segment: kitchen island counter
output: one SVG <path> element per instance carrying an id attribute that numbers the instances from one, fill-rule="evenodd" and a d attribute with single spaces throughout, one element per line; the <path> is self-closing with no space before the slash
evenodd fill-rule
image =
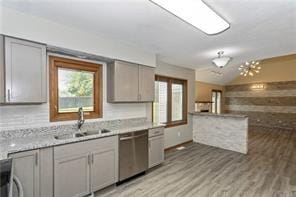
<path id="1" fill-rule="evenodd" d="M 244 115 L 230 114 L 221 114 L 205 113 L 195 112 L 190 114 L 193 116 L 193 141 L 199 143 L 221 148 L 238 152 L 245 154 L 247 154 L 248 150 L 248 117 Z"/>

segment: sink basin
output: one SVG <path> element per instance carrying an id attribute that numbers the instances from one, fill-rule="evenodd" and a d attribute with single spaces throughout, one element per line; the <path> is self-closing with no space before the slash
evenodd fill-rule
<path id="1" fill-rule="evenodd" d="M 85 136 L 93 135 L 100 134 L 100 131 L 94 130 L 92 131 L 87 131 L 83 133 Z"/>
<path id="2" fill-rule="evenodd" d="M 90 130 L 83 133 L 85 136 L 93 135 L 102 134 L 108 133 L 112 131 L 105 129 L 101 129 L 103 130 Z"/>
<path id="3" fill-rule="evenodd" d="M 73 138 L 83 137 L 85 135 L 82 133 L 73 133 L 75 134 L 71 134 L 57 135 L 53 137 L 58 140 L 63 140 Z"/>
<path id="4" fill-rule="evenodd" d="M 57 135 L 53 137 L 58 140 L 63 140 L 67 139 L 76 138 L 87 136 L 101 134 L 108 133 L 112 131 L 105 129 L 101 129 L 103 130 L 91 130 L 81 133 L 77 133 L 69 134 Z"/>
<path id="5" fill-rule="evenodd" d="M 102 134 L 106 133 L 110 133 L 111 131 L 106 129 L 102 129 L 101 132 Z"/>

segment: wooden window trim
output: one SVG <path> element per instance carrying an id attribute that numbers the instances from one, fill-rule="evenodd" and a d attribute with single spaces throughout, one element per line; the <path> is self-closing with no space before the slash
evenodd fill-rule
<path id="1" fill-rule="evenodd" d="M 102 65 L 93 63 L 76 60 L 52 56 L 49 56 L 49 76 L 50 112 L 50 122 L 58 121 L 77 120 L 78 118 L 78 113 L 76 112 L 62 113 L 58 113 L 58 68 L 65 68 L 78 70 L 89 71 L 94 73 L 94 111 L 88 112 L 84 112 L 85 119 L 89 119 L 100 118 L 103 116 L 102 101 L 102 91 L 103 93 L 102 86 Z"/>
<path id="2" fill-rule="evenodd" d="M 168 122 L 166 123 L 164 123 L 166 128 L 178 126 L 187 124 L 188 123 L 188 119 L 187 115 L 188 111 L 188 94 L 187 89 L 188 89 L 187 85 L 188 80 L 179 78 L 171 77 L 160 75 L 155 75 L 155 81 L 161 81 L 166 82 L 168 83 L 167 96 L 168 94 L 167 107 L 168 105 L 167 118 Z M 183 120 L 171 121 L 172 115 L 172 88 L 171 88 L 173 83 L 180 84 L 182 84 L 184 89 L 183 92 L 183 96 L 184 100 L 183 105 L 183 112 L 182 117 L 183 115 Z M 152 106 L 152 117 L 154 113 L 153 112 L 153 103 Z"/>

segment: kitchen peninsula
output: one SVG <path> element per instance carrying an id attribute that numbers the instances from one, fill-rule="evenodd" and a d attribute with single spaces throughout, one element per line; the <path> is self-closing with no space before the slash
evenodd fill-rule
<path id="1" fill-rule="evenodd" d="M 235 151 L 240 153 L 247 154 L 248 150 L 248 117 L 244 115 L 226 114 L 221 114 L 205 113 L 196 112 L 192 113 L 193 119 L 193 141 L 199 143 L 225 149 Z"/>

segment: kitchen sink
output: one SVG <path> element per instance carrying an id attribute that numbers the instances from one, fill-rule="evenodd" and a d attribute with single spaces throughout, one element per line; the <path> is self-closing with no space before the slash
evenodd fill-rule
<path id="1" fill-rule="evenodd" d="M 83 133 L 85 136 L 93 135 L 100 134 L 100 131 L 96 130 L 91 130 L 93 131 L 89 130 L 91 131 L 87 131 Z"/>
<path id="2" fill-rule="evenodd" d="M 55 135 L 54 138 L 58 140 L 63 140 L 67 139 L 76 138 L 87 136 L 101 134 L 108 133 L 112 131 L 105 129 L 101 129 L 103 130 L 91 130 L 81 133 L 66 134 L 60 135 Z"/>
<path id="3" fill-rule="evenodd" d="M 102 134 L 106 133 L 110 133 L 111 131 L 106 129 L 102 129 L 101 132 Z"/>
<path id="4" fill-rule="evenodd" d="M 85 135 L 82 133 L 75 133 L 73 134 L 69 134 L 57 135 L 53 137 L 58 140 L 63 140 L 73 138 L 83 137 Z"/>

